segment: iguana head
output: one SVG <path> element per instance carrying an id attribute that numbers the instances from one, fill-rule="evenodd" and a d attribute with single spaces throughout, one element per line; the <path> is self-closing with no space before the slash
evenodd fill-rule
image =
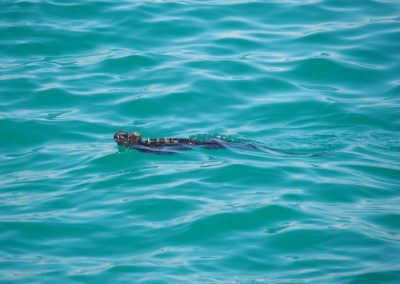
<path id="1" fill-rule="evenodd" d="M 132 133 L 126 132 L 121 130 L 114 134 L 114 139 L 117 144 L 123 146 L 130 147 L 138 143 L 141 139 L 141 134 L 138 132 L 130 132 Z"/>

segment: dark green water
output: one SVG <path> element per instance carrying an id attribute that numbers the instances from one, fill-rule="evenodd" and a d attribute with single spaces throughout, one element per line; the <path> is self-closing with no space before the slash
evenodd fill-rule
<path id="1" fill-rule="evenodd" d="M 225 1 L 1 1 L 0 8 L 0 283 L 377 283 L 400 283 L 400 3 L 391 0 Z M 173 155 L 155 155 L 118 149 L 112 137 L 120 129 L 141 131 L 144 137 L 186 137 L 197 134 L 226 135 L 236 140 L 251 141 L 280 150 L 303 154 L 324 153 L 320 156 L 292 155 L 271 151 L 235 149 L 214 150 L 196 149 Z"/>

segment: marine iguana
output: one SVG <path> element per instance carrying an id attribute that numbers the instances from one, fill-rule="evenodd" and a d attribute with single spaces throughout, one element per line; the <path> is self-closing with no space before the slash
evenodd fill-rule
<path id="1" fill-rule="evenodd" d="M 150 152 L 158 154 L 163 154 L 174 153 L 174 150 L 186 150 L 190 149 L 195 146 L 199 146 L 203 148 L 210 149 L 217 149 L 226 148 L 221 140 L 213 139 L 199 140 L 195 139 L 185 138 L 150 138 L 143 140 L 139 132 L 126 132 L 121 130 L 114 134 L 114 138 L 115 142 L 119 145 L 138 150 L 144 152 Z"/>
<path id="2" fill-rule="evenodd" d="M 114 139 L 117 144 L 128 148 L 132 148 L 142 152 L 148 152 L 158 154 L 174 154 L 180 150 L 187 150 L 192 149 L 195 145 L 207 149 L 220 149 L 227 148 L 228 145 L 232 145 L 234 148 L 245 149 L 255 149 L 266 150 L 288 155 L 313 156 L 319 156 L 323 153 L 310 154 L 300 153 L 295 153 L 277 149 L 262 145 L 252 143 L 240 142 L 233 142 L 215 138 L 202 140 L 187 138 L 149 138 L 142 141 L 141 133 L 137 132 L 127 132 L 120 130 L 114 134 Z"/>

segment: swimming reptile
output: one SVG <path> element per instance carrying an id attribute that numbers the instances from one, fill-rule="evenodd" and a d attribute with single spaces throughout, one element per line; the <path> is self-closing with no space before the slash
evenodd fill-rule
<path id="1" fill-rule="evenodd" d="M 150 138 L 142 140 L 140 132 L 126 132 L 121 130 L 114 134 L 114 138 L 115 142 L 119 145 L 138 150 L 143 152 L 164 153 L 174 153 L 173 150 L 183 150 L 190 149 L 194 146 L 198 146 L 209 149 L 218 149 L 225 148 L 222 141 L 214 139 L 201 140 L 186 138 Z"/>
<path id="2" fill-rule="evenodd" d="M 321 154 L 305 154 L 289 152 L 272 148 L 270 147 L 258 145 L 252 143 L 238 142 L 230 142 L 219 139 L 209 139 L 201 140 L 186 138 L 150 138 L 143 140 L 139 132 L 126 132 L 121 130 L 114 134 L 114 139 L 117 144 L 128 148 L 132 148 L 142 152 L 148 152 L 158 154 L 173 154 L 180 150 L 187 150 L 191 149 L 195 146 L 197 146 L 208 149 L 220 149 L 227 148 L 228 145 L 232 145 L 236 148 L 247 149 L 263 149 L 284 154 L 295 155 L 314 156 L 318 156 Z"/>

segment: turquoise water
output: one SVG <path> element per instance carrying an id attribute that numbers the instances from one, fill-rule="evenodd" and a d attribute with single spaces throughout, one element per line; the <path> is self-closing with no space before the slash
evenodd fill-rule
<path id="1" fill-rule="evenodd" d="M 400 16 L 399 1 L 382 0 L 228 1 L 58 1 L 2 1 L 0 12 L 0 281 L 4 283 L 400 283 Z M 112 134 L 121 129 L 142 132 L 144 137 L 187 137 L 198 134 L 224 135 L 234 140 L 251 142 L 300 155 L 269 151 L 230 148 L 221 150 L 196 149 L 173 155 L 156 155 L 118 149 Z M 323 155 L 310 157 L 315 152 Z"/>

